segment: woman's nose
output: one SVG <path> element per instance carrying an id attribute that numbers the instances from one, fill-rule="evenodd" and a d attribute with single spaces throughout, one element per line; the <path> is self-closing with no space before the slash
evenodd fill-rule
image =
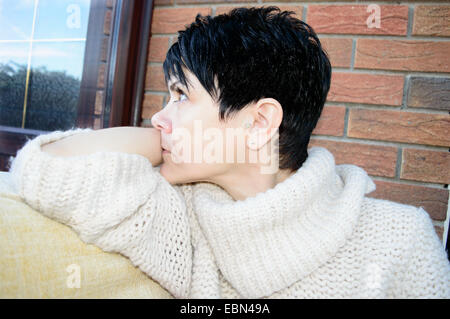
<path id="1" fill-rule="evenodd" d="M 151 122 L 154 128 L 158 129 L 165 132 L 166 133 L 171 133 L 171 126 L 170 119 L 169 119 L 163 115 L 161 111 L 154 114 L 151 119 Z"/>

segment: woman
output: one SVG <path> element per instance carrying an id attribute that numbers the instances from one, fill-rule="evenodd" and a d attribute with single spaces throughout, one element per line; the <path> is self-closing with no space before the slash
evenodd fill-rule
<path id="1" fill-rule="evenodd" d="M 311 134 L 321 114 L 330 85 L 331 69 L 329 60 L 312 28 L 305 23 L 274 7 L 261 8 L 240 8 L 214 18 L 197 16 L 195 22 L 179 34 L 178 41 L 168 51 L 163 68 L 171 97 L 166 106 L 152 117 L 152 129 L 124 127 L 100 130 L 78 129 L 41 135 L 30 141 L 18 152 L 10 170 L 19 193 L 30 205 L 49 217 L 71 226 L 85 242 L 97 245 L 105 251 L 122 253 L 177 298 L 450 298 L 450 265 L 427 213 L 421 208 L 364 196 L 375 189 L 375 184 L 363 169 L 353 165 L 336 165 L 332 154 L 323 147 L 307 148 Z"/>

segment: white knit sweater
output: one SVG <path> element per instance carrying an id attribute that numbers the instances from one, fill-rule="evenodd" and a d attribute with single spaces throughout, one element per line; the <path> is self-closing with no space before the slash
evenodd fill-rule
<path id="1" fill-rule="evenodd" d="M 18 194 L 32 207 L 47 216 L 73 228 L 86 243 L 94 244 L 105 251 L 121 253 L 150 277 L 158 282 L 176 298 L 450 298 L 450 266 L 444 249 L 435 232 L 429 216 L 423 209 L 390 201 L 365 197 L 375 189 L 375 184 L 362 168 L 352 165 L 335 165 L 334 157 L 326 148 L 310 147 L 308 159 L 297 172 L 273 188 L 241 201 L 235 201 L 219 186 L 209 183 L 195 183 L 172 186 L 159 174 L 159 167 L 153 167 L 146 158 L 140 155 L 115 152 L 98 152 L 88 155 L 68 157 L 55 157 L 41 151 L 41 145 L 87 129 L 56 131 L 39 136 L 27 142 L 11 163 L 10 173 Z"/>

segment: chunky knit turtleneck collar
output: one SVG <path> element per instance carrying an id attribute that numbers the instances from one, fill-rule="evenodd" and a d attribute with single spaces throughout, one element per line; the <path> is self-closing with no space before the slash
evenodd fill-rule
<path id="1" fill-rule="evenodd" d="M 313 147 L 308 150 L 308 157 L 299 170 L 275 187 L 243 200 L 236 201 L 218 186 L 210 183 L 203 183 L 195 188 L 194 204 L 199 224 L 211 248 L 218 266 L 223 275 L 244 298 L 261 298 L 287 287 L 311 273 L 335 254 L 351 234 L 358 218 L 362 200 L 365 194 L 375 190 L 375 185 L 365 171 L 358 166 L 346 164 L 336 166 L 333 155 L 324 147 Z"/>

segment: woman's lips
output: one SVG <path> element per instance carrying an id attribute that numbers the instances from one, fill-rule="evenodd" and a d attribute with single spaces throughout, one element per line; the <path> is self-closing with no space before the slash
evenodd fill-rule
<path id="1" fill-rule="evenodd" d="M 167 148 L 166 148 L 164 144 L 161 144 L 162 151 L 163 153 L 166 152 L 170 153 L 170 150 Z"/>
<path id="2" fill-rule="evenodd" d="M 166 149 L 167 148 L 162 147 L 162 152 L 163 154 L 170 153 L 170 150 Z"/>

